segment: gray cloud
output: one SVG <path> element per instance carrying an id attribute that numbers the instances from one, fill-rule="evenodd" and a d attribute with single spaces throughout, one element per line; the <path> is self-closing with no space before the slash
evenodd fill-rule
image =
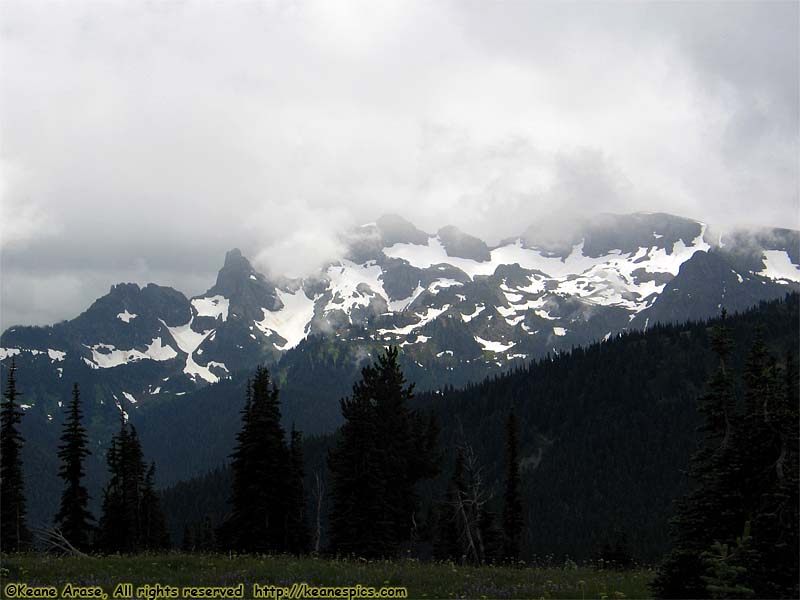
<path id="1" fill-rule="evenodd" d="M 665 210 L 722 225 L 798 225 L 798 3 L 540 3 L 291 1 L 212 3 L 198 1 L 176 3 L 57 3 L 3 2 L 0 24 L 0 192 L 2 196 L 0 324 L 50 322 L 77 314 L 115 281 L 157 281 L 195 295 L 209 287 L 228 248 L 238 245 L 266 271 L 295 274 L 310 271 L 341 248 L 337 232 L 390 211 L 403 214 L 428 231 L 450 223 L 491 241 L 522 232 L 530 222 L 596 211 Z"/>

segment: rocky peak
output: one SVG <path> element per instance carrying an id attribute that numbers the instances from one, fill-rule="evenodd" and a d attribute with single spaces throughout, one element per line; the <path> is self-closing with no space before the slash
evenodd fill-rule
<path id="1" fill-rule="evenodd" d="M 236 295 L 240 292 L 243 286 L 247 286 L 249 281 L 253 281 L 257 278 L 257 274 L 248 260 L 237 247 L 226 253 L 225 260 L 223 266 L 218 273 L 215 285 L 210 291 L 228 297 Z"/>
<path id="2" fill-rule="evenodd" d="M 381 233 L 384 248 L 399 243 L 408 243 L 422 245 L 427 244 L 429 236 L 428 234 L 420 230 L 409 221 L 397 215 L 391 214 L 381 216 L 377 221 L 377 226 Z"/>
<path id="3" fill-rule="evenodd" d="M 438 237 L 445 249 L 448 256 L 460 257 L 480 261 L 485 261 L 492 260 L 488 246 L 483 241 L 478 238 L 465 233 L 454 226 L 450 225 L 440 229 L 437 233 Z"/>

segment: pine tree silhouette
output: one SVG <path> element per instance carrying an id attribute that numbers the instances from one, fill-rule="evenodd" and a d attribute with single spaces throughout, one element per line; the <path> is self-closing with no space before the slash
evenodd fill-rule
<path id="1" fill-rule="evenodd" d="M 16 366 L 13 357 L 9 369 L 3 404 L 0 410 L 0 547 L 5 552 L 16 552 L 26 549 L 30 541 L 30 533 L 27 527 L 22 458 L 23 439 L 17 427 L 20 423 L 23 413 L 17 401 L 19 394 L 16 388 Z"/>
<path id="2" fill-rule="evenodd" d="M 296 554 L 302 554 L 308 551 L 311 537 L 306 515 L 306 502 L 304 486 L 304 464 L 302 434 L 293 427 L 290 436 L 290 469 L 287 493 L 287 534 L 286 551 Z"/>
<path id="3" fill-rule="evenodd" d="M 440 560 L 450 560 L 461 561 L 467 552 L 464 542 L 464 536 L 462 520 L 459 513 L 459 499 L 466 494 L 466 484 L 464 478 L 464 459 L 463 452 L 459 449 L 456 454 L 452 475 L 446 492 L 444 501 L 439 505 L 437 523 L 434 539 L 434 557 Z"/>
<path id="4" fill-rule="evenodd" d="M 155 463 L 151 462 L 144 479 L 141 498 L 141 523 L 139 541 L 140 548 L 151 550 L 163 549 L 169 547 L 170 543 L 164 516 L 161 510 L 159 498 L 154 489 L 155 471 Z"/>
<path id="5" fill-rule="evenodd" d="M 105 488 L 96 544 L 99 551 L 109 553 L 133 553 L 146 549 L 157 549 L 170 546 L 164 519 L 154 487 L 155 464 L 151 462 L 150 469 L 146 468 L 140 442 L 135 428 L 127 424 L 122 412 L 120 431 L 113 436 L 107 454 L 107 462 L 110 478 Z"/>
<path id="6" fill-rule="evenodd" d="M 232 549 L 247 552 L 277 552 L 286 551 L 288 515 L 292 511 L 285 491 L 290 485 L 290 455 L 285 438 L 285 433 L 280 423 L 279 391 L 272 383 L 269 372 L 265 367 L 259 366 L 251 383 L 248 388 L 246 404 L 242 414 L 242 428 L 237 436 L 237 444 L 232 455 L 233 486 L 231 499 L 232 513 L 221 528 L 221 535 L 225 545 Z"/>
<path id="7" fill-rule="evenodd" d="M 352 396 L 341 400 L 341 410 L 345 420 L 338 443 L 329 455 L 329 466 L 333 476 L 332 504 L 330 529 L 332 550 L 344 554 L 357 554 L 364 557 L 395 556 L 416 534 L 416 514 L 418 501 L 414 486 L 418 481 L 431 477 L 438 472 L 438 458 L 435 451 L 438 429 L 434 420 L 412 412 L 406 404 L 413 396 L 413 385 L 408 386 L 398 363 L 398 347 L 389 347 L 378 359 L 376 363 L 362 368 L 362 379 L 354 385 Z"/>
<path id="8" fill-rule="evenodd" d="M 506 430 L 506 486 L 504 496 L 503 523 L 503 558 L 512 561 L 518 561 L 520 556 L 520 549 L 524 525 L 522 504 L 517 425 L 515 412 L 512 410 L 509 415 Z"/>
<path id="9" fill-rule="evenodd" d="M 59 475 L 65 482 L 65 488 L 61 497 L 60 508 L 54 519 L 66 539 L 77 548 L 83 550 L 89 548 L 93 527 L 94 519 L 88 509 L 88 492 L 81 482 L 84 475 L 83 462 L 86 456 L 90 455 L 86 430 L 81 424 L 82 414 L 80 406 L 80 391 L 77 383 L 73 385 L 72 398 L 67 409 L 67 417 L 64 423 L 58 455 L 61 460 Z"/>

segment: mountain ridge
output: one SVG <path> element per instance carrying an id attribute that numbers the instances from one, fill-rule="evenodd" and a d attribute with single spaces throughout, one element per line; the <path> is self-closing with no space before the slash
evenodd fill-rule
<path id="1" fill-rule="evenodd" d="M 313 334 L 349 343 L 357 353 L 363 344 L 397 344 L 420 365 L 434 362 L 446 370 L 483 375 L 534 358 L 652 324 L 713 316 L 721 306 L 743 308 L 800 288 L 800 232 L 780 229 L 735 234 L 714 240 L 705 223 L 662 213 L 637 213 L 626 215 L 605 214 L 571 223 L 572 232 L 555 232 L 546 222 L 530 225 L 521 235 L 491 245 L 450 225 L 430 235 L 398 215 L 387 215 L 347 233 L 348 251 L 305 279 L 268 276 L 258 272 L 238 248 L 228 251 L 214 283 L 206 292 L 189 298 L 172 287 L 118 283 L 76 318 L 45 327 L 13 326 L 0 335 L 0 361 L 15 355 L 19 361 L 37 362 L 37 373 L 46 378 L 74 377 L 75 369 L 105 370 L 119 378 L 123 369 L 135 373 L 133 389 L 115 390 L 117 399 L 125 392 L 140 401 L 152 401 L 157 396 L 183 394 L 263 363 L 273 363 Z"/>

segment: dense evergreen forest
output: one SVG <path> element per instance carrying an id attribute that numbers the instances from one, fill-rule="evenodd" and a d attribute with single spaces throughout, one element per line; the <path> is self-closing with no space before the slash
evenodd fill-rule
<path id="1" fill-rule="evenodd" d="M 505 477 L 508 412 L 514 408 L 519 432 L 519 457 L 525 526 L 521 542 L 521 556 L 527 560 L 570 557 L 580 561 L 617 549 L 619 554 L 654 564 L 670 547 L 669 524 L 677 500 L 693 487 L 685 473 L 699 438 L 701 419 L 697 404 L 717 363 L 709 336 L 717 321 L 655 326 L 532 363 L 529 367 L 458 390 L 446 389 L 414 396 L 411 407 L 432 411 L 440 427 L 440 476 L 420 483 L 419 555 L 431 556 L 441 507 L 460 449 L 468 448 L 480 467 L 487 497 L 486 510 L 499 525 Z M 731 370 L 741 374 L 757 330 L 761 331 L 768 351 L 781 365 L 788 350 L 798 348 L 798 295 L 788 295 L 784 300 L 766 303 L 726 318 L 732 342 Z M 205 519 L 218 525 L 230 509 L 221 490 L 230 476 L 223 465 L 206 475 L 165 489 L 162 497 L 173 539 L 179 540 L 185 527 L 198 530 Z M 319 511 L 322 547 L 326 546 L 331 482 L 326 459 L 338 435 L 309 437 L 305 441 L 305 486 L 311 521 Z M 734 394 L 742 401 L 742 380 L 736 377 Z"/>

